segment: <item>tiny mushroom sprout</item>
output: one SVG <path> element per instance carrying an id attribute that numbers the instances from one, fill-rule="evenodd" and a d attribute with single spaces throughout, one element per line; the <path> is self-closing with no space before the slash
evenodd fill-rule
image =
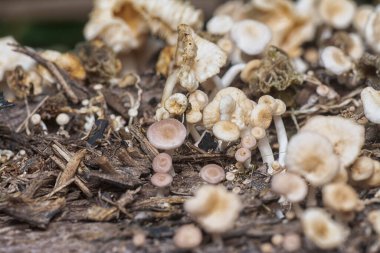
<path id="1" fill-rule="evenodd" d="M 285 163 L 288 171 L 302 175 L 309 182 L 314 186 L 324 185 L 332 180 L 338 172 L 339 168 L 339 157 L 333 152 L 333 146 L 326 137 L 310 131 L 303 131 L 293 136 L 289 142 Z"/>
<path id="2" fill-rule="evenodd" d="M 325 206 L 330 208 L 335 211 L 340 212 L 346 212 L 359 211 L 362 207 L 361 203 L 355 190 L 350 186 L 341 182 L 333 183 L 325 185 L 322 189 L 323 202 Z"/>
<path id="3" fill-rule="evenodd" d="M 220 166 L 216 164 L 209 164 L 201 168 L 199 175 L 202 179 L 206 182 L 210 184 L 217 184 L 225 180 L 225 173 L 224 169 Z"/>
<path id="4" fill-rule="evenodd" d="M 340 164 L 345 168 L 352 164 L 357 158 L 364 143 L 364 127 L 355 122 L 350 119 L 346 119 L 338 116 L 316 116 L 309 119 L 306 124 L 302 127 L 301 131 L 312 131 L 317 133 L 327 138 L 333 146 L 334 153 L 338 155 L 340 159 Z"/>
<path id="5" fill-rule="evenodd" d="M 158 149 L 165 150 L 172 150 L 180 147 L 183 143 L 186 137 L 186 128 L 182 123 L 175 119 L 165 119 L 154 123 L 148 128 L 147 133 L 147 137 L 149 141 L 152 145 Z"/>
<path id="6" fill-rule="evenodd" d="M 341 246 L 347 238 L 349 231 L 340 224 L 331 219 L 330 215 L 322 209 L 318 208 L 308 208 L 302 215 L 302 224 L 303 230 L 307 238 L 313 242 L 317 246 L 322 249 L 332 249 Z"/>
<path id="7" fill-rule="evenodd" d="M 248 169 L 252 167 L 251 162 L 251 151 L 247 148 L 241 147 L 243 148 L 239 148 L 235 153 L 235 158 L 237 162 L 242 163 L 245 168 Z"/>
<path id="8" fill-rule="evenodd" d="M 308 188 L 306 182 L 299 176 L 295 174 L 285 172 L 287 173 L 282 173 L 274 175 L 271 182 L 271 187 L 272 191 L 281 195 L 285 196 L 288 201 L 295 203 L 302 201 L 306 196 L 308 191 Z"/>
<path id="9" fill-rule="evenodd" d="M 154 157 L 154 158 L 152 162 L 152 166 L 153 170 L 157 173 L 168 173 L 172 171 L 173 169 L 172 162 L 172 158 L 169 154 L 165 153 L 161 153 Z"/>
<path id="10" fill-rule="evenodd" d="M 194 197 L 185 202 L 184 207 L 187 212 L 195 218 L 197 222 L 201 225 L 206 232 L 216 235 L 223 233 L 232 228 L 242 208 L 242 204 L 239 198 L 236 194 L 228 192 L 223 186 L 204 185 L 198 189 Z"/>
<path id="11" fill-rule="evenodd" d="M 340 75 L 348 71 L 352 68 L 352 63 L 350 59 L 346 56 L 342 50 L 336 47 L 332 46 L 327 46 L 329 47 L 324 48 L 321 53 L 321 60 L 323 65 L 327 70 L 332 72 L 333 74 Z"/>
<path id="12" fill-rule="evenodd" d="M 36 113 L 31 116 L 30 120 L 33 125 L 39 125 L 41 128 L 44 134 L 47 134 L 48 132 L 48 130 L 46 124 L 42 121 L 41 116 L 41 115 Z"/>
<path id="13" fill-rule="evenodd" d="M 364 156 L 360 156 L 354 163 L 351 167 L 351 179 L 354 181 L 362 181 L 368 179 L 373 175 L 374 171 L 374 163 L 372 159 L 368 157 Z"/>
<path id="14" fill-rule="evenodd" d="M 372 49 L 378 53 L 380 53 L 380 34 L 379 30 L 380 20 L 380 6 L 378 5 L 368 18 L 365 28 L 365 36 L 366 42 L 370 45 Z"/>
<path id="15" fill-rule="evenodd" d="M 375 88 L 369 87 L 365 87 L 361 92 L 361 99 L 363 104 L 364 112 L 365 115 L 368 120 L 374 123 L 379 124 L 380 124 L 380 91 L 373 89 Z"/>
<path id="16" fill-rule="evenodd" d="M 151 184 L 159 188 L 158 192 L 157 193 L 158 196 L 164 196 L 167 188 L 170 186 L 173 180 L 173 178 L 170 174 L 166 173 L 155 173 L 151 178 Z"/>
<path id="17" fill-rule="evenodd" d="M 327 24 L 337 29 L 345 29 L 350 25 L 353 20 L 356 10 L 356 6 L 354 2 L 350 0 L 333 0 L 335 1 L 327 0 L 321 0 L 319 4 L 319 13 L 323 21 Z"/>
<path id="18" fill-rule="evenodd" d="M 202 240 L 202 233 L 200 229 L 199 228 L 192 224 L 185 224 L 187 225 L 183 225 L 176 230 L 173 239 L 174 243 L 178 248 L 185 249 L 192 249 L 197 247 L 201 244 Z"/>

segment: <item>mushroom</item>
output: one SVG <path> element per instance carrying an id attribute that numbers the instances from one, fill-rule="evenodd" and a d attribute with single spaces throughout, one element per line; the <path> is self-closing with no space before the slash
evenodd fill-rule
<path id="1" fill-rule="evenodd" d="M 373 175 L 374 171 L 374 162 L 371 158 L 364 156 L 360 156 L 354 163 L 351 167 L 351 179 L 355 181 L 360 181 L 368 179 Z"/>
<path id="2" fill-rule="evenodd" d="M 365 29 L 368 19 L 368 18 L 374 10 L 373 6 L 369 5 L 361 5 L 357 7 L 353 21 L 353 25 L 356 30 L 362 35 L 365 33 Z"/>
<path id="3" fill-rule="evenodd" d="M 302 127 L 301 131 L 312 131 L 317 133 L 327 138 L 334 147 L 334 153 L 338 155 L 340 159 L 340 163 L 345 169 L 356 160 L 364 143 L 364 127 L 353 121 L 349 119 L 347 119 L 337 116 L 316 116 L 309 119 L 306 124 Z"/>
<path id="4" fill-rule="evenodd" d="M 380 112 L 379 114 L 380 108 L 380 91 L 378 91 L 371 87 L 365 87 L 361 92 L 361 99 L 363 104 L 364 112 L 365 115 L 368 120 L 374 123 L 379 124 L 380 124 Z"/>
<path id="5" fill-rule="evenodd" d="M 187 127 L 191 135 L 195 141 L 196 142 L 200 141 L 200 136 L 198 132 L 195 128 L 194 124 L 199 123 L 202 119 L 202 114 L 201 112 L 205 107 L 208 103 L 208 98 L 207 94 L 200 90 L 195 90 L 194 92 L 190 93 L 188 100 L 188 101 L 190 105 L 190 111 L 186 112 L 186 117 Z"/>
<path id="6" fill-rule="evenodd" d="M 172 95 L 167 99 L 165 100 L 164 107 L 171 115 L 177 116 L 181 115 L 186 111 L 188 103 L 188 101 L 185 95 L 181 93 L 176 93 Z"/>
<path id="7" fill-rule="evenodd" d="M 373 160 L 373 171 L 374 171 L 371 177 L 364 181 L 363 184 L 370 187 L 379 187 L 380 185 L 380 162 L 375 160 Z"/>
<path id="8" fill-rule="evenodd" d="M 170 174 L 166 173 L 155 173 L 151 178 L 151 183 L 155 186 L 159 188 L 157 194 L 157 196 L 161 196 L 161 197 L 165 195 L 167 191 L 173 180 L 173 178 Z"/>
<path id="9" fill-rule="evenodd" d="M 185 210 L 196 219 L 201 226 L 209 233 L 214 234 L 220 234 L 232 228 L 242 208 L 241 202 L 239 198 L 236 194 L 228 192 L 223 186 L 218 186 L 204 185 L 198 189 L 194 197 L 186 201 L 184 205 Z"/>
<path id="10" fill-rule="evenodd" d="M 330 182 L 338 172 L 339 168 L 339 157 L 333 152 L 333 146 L 326 137 L 314 132 L 308 131 L 302 131 L 292 137 L 289 142 L 285 162 L 287 170 L 301 175 L 314 186 L 319 186 Z"/>
<path id="11" fill-rule="evenodd" d="M 225 173 L 224 169 L 220 166 L 216 164 L 209 164 L 201 168 L 199 175 L 205 181 L 210 184 L 217 184 L 221 182 L 225 179 Z"/>
<path id="12" fill-rule="evenodd" d="M 306 197 L 308 190 L 308 188 L 305 181 L 299 176 L 295 174 L 291 173 L 281 173 L 273 176 L 271 183 L 271 187 L 272 191 L 281 195 L 285 196 L 287 200 L 294 203 L 302 201 Z"/>
<path id="13" fill-rule="evenodd" d="M 321 0 L 319 4 L 318 11 L 323 21 L 327 24 L 337 29 L 344 29 L 348 27 L 351 23 L 353 19 L 355 14 L 356 6 L 354 2 L 350 0 L 333 0 L 335 1 L 327 0 Z"/>
<path id="14" fill-rule="evenodd" d="M 231 142 L 238 140 L 240 136 L 240 132 L 238 127 L 233 123 L 229 121 L 218 121 L 213 127 L 212 129 L 213 133 L 217 139 L 218 138 L 221 142 L 221 144 L 220 149 L 223 150 L 228 143 Z"/>
<path id="15" fill-rule="evenodd" d="M 363 56 L 365 48 L 363 44 L 363 42 L 361 38 L 358 34 L 352 33 L 349 34 L 350 42 L 351 42 L 348 48 L 347 47 L 348 54 L 353 60 L 358 61 Z"/>
<path id="16" fill-rule="evenodd" d="M 377 6 L 375 10 L 369 16 L 365 26 L 365 37 L 367 44 L 369 44 L 372 49 L 378 53 L 380 53 L 380 35 L 378 27 L 379 27 L 380 23 L 380 6 Z"/>
<path id="17" fill-rule="evenodd" d="M 233 19 L 229 16 L 225 15 L 215 15 L 207 22 L 206 27 L 208 32 L 212 34 L 220 35 L 224 35 L 228 33 L 231 30 L 234 23 Z"/>
<path id="18" fill-rule="evenodd" d="M 349 58 L 345 56 L 344 52 L 340 49 L 336 47 L 332 46 L 327 46 L 329 47 L 324 48 L 321 53 L 321 60 L 324 67 L 329 71 L 337 75 L 340 75 L 348 71 L 352 68 L 352 63 Z"/>
<path id="19" fill-rule="evenodd" d="M 269 141 L 267 137 L 265 129 L 260 127 L 254 127 L 251 131 L 252 136 L 256 139 L 258 140 L 258 148 L 260 152 L 263 162 L 267 164 L 268 166 L 268 171 L 266 171 L 270 174 L 274 174 L 274 171 L 271 165 L 275 161 L 272 149 L 269 143 Z"/>
<path id="20" fill-rule="evenodd" d="M 300 236 L 298 234 L 290 232 L 291 233 L 286 233 L 284 236 L 282 245 L 286 252 L 296 252 L 300 249 L 302 244 Z"/>
<path id="21" fill-rule="evenodd" d="M 379 235 L 380 235 L 380 210 L 373 210 L 369 212 L 367 218 L 371 224 L 373 228 L 374 231 Z"/>
<path id="22" fill-rule="evenodd" d="M 44 134 L 46 135 L 48 132 L 46 124 L 42 121 L 41 116 L 41 115 L 36 113 L 34 114 L 30 117 L 30 120 L 33 125 L 39 125 L 41 128 Z"/>
<path id="23" fill-rule="evenodd" d="M 254 149 L 257 143 L 256 139 L 252 135 L 248 134 L 250 135 L 243 136 L 241 139 L 241 147 L 244 148 L 251 150 Z"/>
<path id="24" fill-rule="evenodd" d="M 308 208 L 302 215 L 302 224 L 303 230 L 307 238 L 311 240 L 315 245 L 322 249 L 332 249 L 338 247 L 343 244 L 347 237 L 350 232 L 340 224 L 332 220 L 328 213 L 322 209 L 318 208 Z"/>
<path id="25" fill-rule="evenodd" d="M 197 247 L 201 244 L 202 240 L 202 233 L 200 229 L 194 225 L 192 224 L 186 224 L 188 225 L 183 225 L 176 230 L 173 239 L 174 243 L 178 248 L 185 249 L 192 249 Z"/>
<path id="26" fill-rule="evenodd" d="M 149 141 L 152 145 L 158 149 L 170 151 L 179 147 L 182 145 L 186 137 L 186 128 L 182 123 L 175 119 L 165 119 L 154 123 L 148 128 L 147 133 L 147 137 Z"/>
<path id="27" fill-rule="evenodd" d="M 69 137 L 68 131 L 64 130 L 64 126 L 68 124 L 70 120 L 70 116 L 68 114 L 64 113 L 60 113 L 56 118 L 56 123 L 60 126 L 58 132 L 58 134 L 64 135 L 65 137 Z"/>
<path id="28" fill-rule="evenodd" d="M 235 153 L 235 157 L 236 161 L 242 164 L 247 169 L 252 168 L 251 161 L 251 151 L 247 148 L 241 147 L 243 148 L 239 148 Z"/>
<path id="29" fill-rule="evenodd" d="M 337 182 L 339 183 L 333 183 L 323 186 L 322 191 L 323 202 L 325 206 L 330 208 L 338 212 L 346 212 L 359 211 L 363 206 L 360 201 L 356 192 L 353 188 L 345 183 Z"/>
<path id="30" fill-rule="evenodd" d="M 169 154 L 165 153 L 160 153 L 156 156 L 155 156 L 152 162 L 152 166 L 153 170 L 157 173 L 170 173 L 173 177 L 174 175 L 174 171 L 172 163 L 172 158 Z"/>

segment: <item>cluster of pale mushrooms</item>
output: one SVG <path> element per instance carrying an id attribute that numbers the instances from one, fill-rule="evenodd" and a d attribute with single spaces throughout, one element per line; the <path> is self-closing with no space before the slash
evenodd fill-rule
<path id="1" fill-rule="evenodd" d="M 379 76 L 380 60 L 375 55 L 380 53 L 380 6 L 356 5 L 352 0 L 272 0 L 228 1 L 216 9 L 212 18 L 204 26 L 203 13 L 187 2 L 176 0 L 95 0 L 95 5 L 84 31 L 87 40 L 100 40 L 118 55 L 128 55 L 141 48 L 146 48 L 145 56 L 161 47 L 156 67 L 156 71 L 167 78 L 155 116 L 156 122 L 147 129 L 147 137 L 150 143 L 161 152 L 153 159 L 151 183 L 159 189 L 158 196 L 165 196 L 176 175 L 172 160 L 172 156 L 189 135 L 197 146 L 206 133 L 211 133 L 218 141 L 217 152 L 225 152 L 228 147 L 235 146 L 235 166 L 242 171 L 255 170 L 254 151 L 258 149 L 267 173 L 271 178 L 271 190 L 281 196 L 280 204 L 291 204 L 301 222 L 305 236 L 321 249 L 333 249 L 342 245 L 350 233 L 347 223 L 372 200 L 360 200 L 357 189 L 380 187 L 380 162 L 362 154 L 365 135 L 364 123 L 380 124 L 380 91 L 370 86 L 361 90 L 361 100 L 350 107 L 351 112 L 362 109 L 367 120 L 359 123 L 353 119 L 340 116 L 312 116 L 289 141 L 282 117 L 287 108 L 285 101 L 265 93 L 275 90 L 280 92 L 292 86 L 307 83 L 313 87 L 313 93 L 300 110 L 314 112 L 317 101 L 333 101 L 340 97 L 331 85 L 323 84 L 310 69 L 318 66 L 333 80 L 352 89 L 360 85 L 361 75 L 360 64 L 367 51 L 374 54 L 368 64 Z M 224 173 L 226 169 L 216 164 L 208 164 L 200 170 L 199 176 L 205 183 L 183 207 L 205 231 L 215 236 L 219 236 L 233 227 L 243 206 L 237 194 L 226 190 L 220 183 L 234 175 Z M 11 98 L 25 98 L 32 91 L 36 94 L 41 93 L 42 87 L 51 85 L 54 81 L 46 69 L 6 46 L 16 41 L 10 38 L 2 38 L 0 46 L 7 48 L 0 53 L 0 80 L 4 79 Z M 82 107 L 78 109 L 67 108 L 55 118 L 59 127 L 58 134 L 70 138 L 65 126 L 70 120 L 70 114 L 86 114 L 85 134 L 89 133 L 96 118 L 105 117 L 105 111 L 100 105 L 102 84 L 98 84 L 99 96 L 82 102 Z M 41 56 L 55 63 L 75 79 L 83 80 L 88 72 L 75 54 L 44 51 Z M 181 248 L 195 248 L 202 243 L 202 230 L 190 223 L 179 228 L 174 237 L 175 244 Z M 271 245 L 281 246 L 287 251 L 297 251 L 302 245 L 298 234 L 274 235 L 271 244 L 263 244 L 262 251 L 271 252 Z M 369 213 L 367 217 L 375 232 L 380 234 L 380 209 Z M 242 89 L 232 86 L 238 78 L 259 96 L 255 102 Z M 129 129 L 119 115 L 110 117 L 113 130 Z M 268 134 L 272 121 L 277 135 L 278 155 L 274 152 Z M 49 131 L 38 113 L 30 117 L 31 124 L 40 126 L 45 135 Z M 136 118 L 140 100 L 130 103 L 129 117 Z M 113 77 L 111 84 L 135 78 L 130 73 L 123 77 Z M 119 74 L 121 62 L 113 61 L 112 71 Z M 306 42 L 317 41 L 318 47 L 302 47 Z M 316 203 L 317 192 L 322 194 L 322 207 Z M 133 61 L 127 64 L 122 65 L 136 65 Z M 151 35 L 161 38 L 156 41 Z M 145 61 L 142 57 L 135 61 Z"/>

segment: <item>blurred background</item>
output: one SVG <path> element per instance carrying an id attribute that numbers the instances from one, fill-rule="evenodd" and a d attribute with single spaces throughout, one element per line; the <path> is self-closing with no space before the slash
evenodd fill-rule
<path id="1" fill-rule="evenodd" d="M 20 43 L 28 46 L 54 49 L 59 50 L 66 50 L 74 47 L 76 43 L 83 40 L 82 30 L 87 20 L 92 7 L 92 0 L 0 0 L 0 38 L 11 34 Z M 226 0 L 193 0 L 191 1 L 196 7 L 204 9 L 207 18 L 211 16 L 214 9 Z M 368 3 L 379 3 L 379 0 L 358 0 L 357 2 L 361 4 Z"/>

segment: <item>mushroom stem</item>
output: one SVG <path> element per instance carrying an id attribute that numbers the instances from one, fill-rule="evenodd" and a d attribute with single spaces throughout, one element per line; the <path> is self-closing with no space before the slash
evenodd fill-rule
<path id="1" fill-rule="evenodd" d="M 48 134 L 48 130 L 46 124 L 41 120 L 39 124 L 42 130 L 44 135 L 47 135 Z"/>
<path id="2" fill-rule="evenodd" d="M 188 123 L 187 124 L 187 128 L 194 141 L 197 142 L 201 139 L 201 135 L 199 133 L 196 129 L 194 124 Z"/>
<path id="3" fill-rule="evenodd" d="M 273 116 L 273 119 L 275 126 L 277 134 L 277 137 L 279 145 L 279 160 L 278 160 L 281 166 L 284 167 L 285 163 L 285 159 L 288 142 L 288 139 L 285 127 L 281 116 L 275 116 L 277 115 Z"/>
<path id="4" fill-rule="evenodd" d="M 275 161 L 272 149 L 271 148 L 267 136 L 264 136 L 263 138 L 258 141 L 258 146 L 260 153 L 262 157 L 263 163 L 267 163 L 268 165 L 268 172 L 269 174 L 273 174 L 274 171 L 272 167 L 271 168 L 271 164 Z"/>
<path id="5" fill-rule="evenodd" d="M 243 166 L 247 169 L 248 169 L 252 167 L 251 164 L 251 158 L 247 159 L 243 164 Z"/>
<path id="6" fill-rule="evenodd" d="M 245 68 L 246 64 L 244 63 L 240 63 L 235 65 L 234 65 L 230 68 L 227 71 L 224 75 L 221 80 L 222 82 L 222 88 L 225 88 L 231 85 L 231 84 L 237 75 Z"/>
<path id="7" fill-rule="evenodd" d="M 161 102 L 161 106 L 163 107 L 166 100 L 172 95 L 173 91 L 178 79 L 178 74 L 179 70 L 177 69 L 173 71 L 167 79 L 165 85 L 162 96 Z"/>

